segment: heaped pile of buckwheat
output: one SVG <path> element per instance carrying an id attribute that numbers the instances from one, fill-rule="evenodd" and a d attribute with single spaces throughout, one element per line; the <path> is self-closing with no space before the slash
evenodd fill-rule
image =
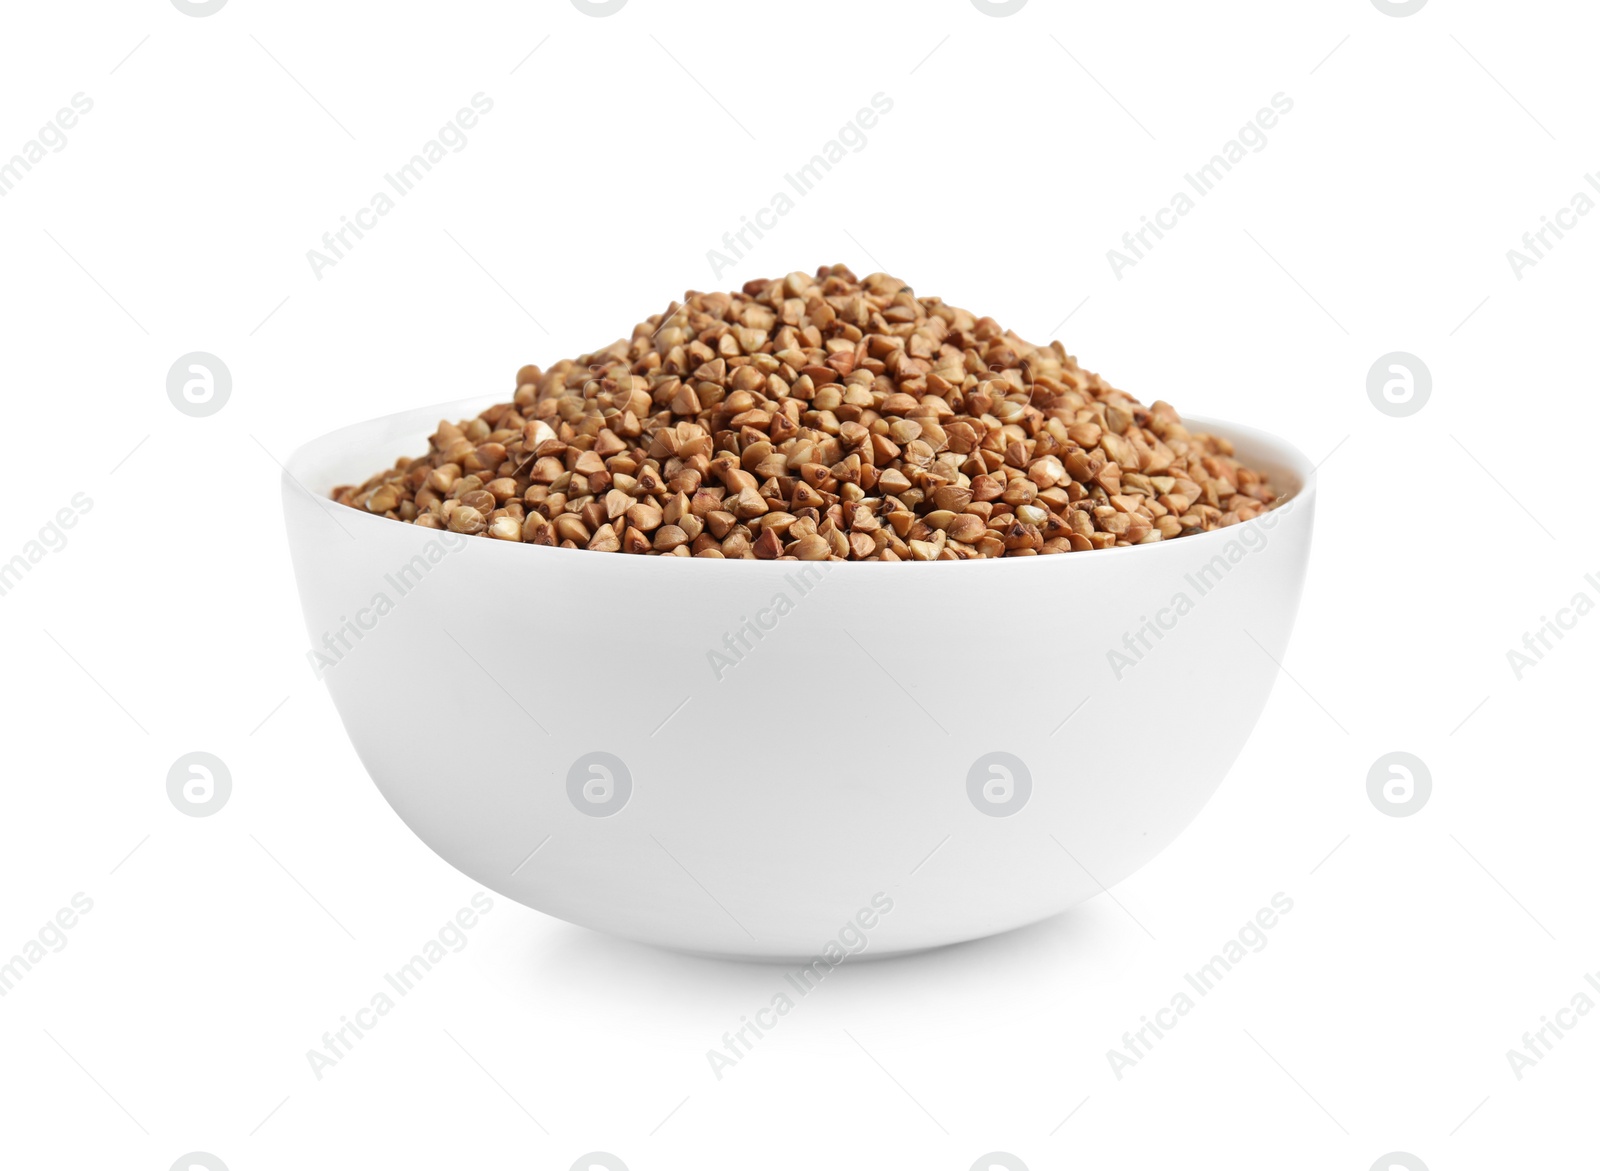
<path id="1" fill-rule="evenodd" d="M 1228 440 L 1189 431 L 1164 401 L 1147 408 L 1078 365 L 1058 342 L 1037 348 L 985 318 L 914 293 L 903 281 L 880 273 L 859 282 L 844 265 L 747 283 L 740 293 L 692 293 L 602 352 L 519 370 L 514 398 L 460 423 L 441 422 L 426 454 L 333 493 L 337 502 L 425 527 L 540 545 L 639 554 L 761 559 L 942 560 L 1063 553 L 1167 540 L 1223 527 L 1257 516 L 1276 500 L 1264 477 L 1235 460 Z"/>

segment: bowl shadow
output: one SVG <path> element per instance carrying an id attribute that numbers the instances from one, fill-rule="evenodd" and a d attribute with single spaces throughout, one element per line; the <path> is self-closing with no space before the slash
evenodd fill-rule
<path id="1" fill-rule="evenodd" d="M 1008 1019 L 1060 1003 L 1073 987 L 1099 982 L 1148 941 L 1108 900 L 1094 899 L 1048 919 L 993 936 L 916 952 L 871 958 L 870 947 L 828 972 L 828 985 L 850 1016 L 896 1017 L 914 1005 L 941 1004 L 973 1018 Z M 789 980 L 803 973 L 801 964 L 702 956 L 623 940 L 559 922 L 552 929 L 519 933 L 500 950 L 498 980 L 508 993 L 534 1011 L 559 1002 L 569 1011 L 602 1013 L 614 1019 L 629 1006 L 646 1006 L 653 1017 L 665 1006 L 691 1018 L 763 1006 L 775 990 L 797 997 Z"/>

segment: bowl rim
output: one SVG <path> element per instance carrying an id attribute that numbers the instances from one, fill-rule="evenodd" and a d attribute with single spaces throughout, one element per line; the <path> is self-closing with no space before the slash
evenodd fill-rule
<path id="1" fill-rule="evenodd" d="M 1299 483 L 1268 511 L 1251 520 L 1183 538 L 1161 541 L 1149 546 L 1131 545 L 1045 557 L 1001 557 L 915 563 L 923 566 L 1021 563 L 1025 562 L 1074 563 L 1092 556 L 1099 563 L 1112 556 L 1139 553 L 1148 558 L 1158 549 L 1185 549 L 1196 553 L 1245 528 L 1275 529 L 1280 517 L 1314 502 L 1318 468 L 1294 445 L 1276 434 L 1253 427 L 1200 415 L 1180 416 L 1186 427 L 1259 449 L 1293 476 Z M 441 530 L 425 529 L 338 504 L 306 487 L 301 475 L 326 466 L 326 453 L 343 435 L 411 418 L 469 418 L 506 399 L 503 394 L 480 395 L 407 409 L 343 425 L 300 444 L 281 465 L 281 483 L 285 496 L 306 495 L 333 517 L 332 509 L 342 510 L 336 519 L 342 524 L 353 518 L 358 525 L 398 526 L 415 533 L 418 545 L 435 538 Z M 708 564 L 733 562 L 755 566 L 791 566 L 799 562 L 777 560 L 618 556 L 613 561 L 665 561 Z M 477 544 L 506 547 L 501 555 L 510 555 L 510 549 L 531 550 L 534 556 L 588 554 L 590 550 L 533 545 L 521 542 L 483 540 Z M 827 562 L 830 574 L 840 565 L 884 567 L 901 563 L 852 561 Z M 360 482 L 341 478 L 338 483 Z"/>

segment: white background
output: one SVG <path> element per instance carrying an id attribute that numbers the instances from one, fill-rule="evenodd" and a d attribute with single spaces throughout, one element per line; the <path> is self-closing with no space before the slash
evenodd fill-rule
<path id="1" fill-rule="evenodd" d="M 1593 1164 L 1600 1013 L 1587 1017 L 1518 1081 L 1505 1055 L 1600 972 L 1592 737 L 1600 617 L 1589 616 L 1519 682 L 1505 654 L 1600 572 L 1594 524 L 1596 215 L 1516 279 L 1505 254 L 1599 172 L 1591 7 L 1438 1 L 1398 19 L 1364 1 L 1206 4 L 1032 3 L 1002 19 L 960 0 L 891 4 L 635 0 L 603 20 L 560 0 L 434 6 L 239 0 L 198 19 L 161 0 L 7 7 L 0 38 L 0 159 L 17 150 L 79 91 L 95 107 L 0 203 L 7 481 L 0 558 L 10 558 L 80 491 L 94 506 L 0 603 L 5 673 L 6 814 L 0 822 L 0 960 L 82 891 L 94 907 L 0 1003 L 0 1166 L 167 1168 L 185 1151 L 210 1151 L 232 1169 L 569 1165 L 584 1151 L 613 1151 L 630 1169 L 891 1166 L 964 1170 L 995 1149 L 1042 1166 L 1368 1169 L 1384 1152 L 1409 1151 L 1430 1169 Z M 920 957 L 844 967 L 719 1082 L 704 1053 L 778 989 L 778 969 L 678 957 L 602 938 L 500 899 L 457 953 L 320 1082 L 305 1058 L 475 892 L 406 830 L 367 780 L 309 666 L 279 515 L 277 458 L 334 425 L 511 385 L 515 369 L 604 346 L 680 294 L 837 262 L 888 271 L 1042 342 L 1053 337 L 1134 395 L 1281 433 L 1323 464 L 1318 536 L 1297 633 L 1260 728 L 1211 804 L 1174 846 L 1112 893 L 1033 929 Z M 480 90 L 495 107 L 414 193 L 319 281 L 304 255 Z M 1119 1081 L 1105 1055 L 1280 890 L 1295 907 L 1216 992 Z M 715 279 L 705 254 L 880 90 L 894 110 L 749 256 Z M 1294 111 L 1138 265 L 1115 277 L 1105 255 L 1279 91 Z M 183 817 L 165 796 L 168 765 L 194 749 L 223 758 L 235 790 L 217 816 Z M 1416 816 L 1386 817 L 1366 797 L 1368 766 L 1397 748 L 1428 763 L 1434 794 Z M 209 419 L 180 415 L 164 391 L 173 360 L 201 349 L 232 369 L 232 399 Z M 1368 367 L 1395 349 L 1427 362 L 1433 398 L 1409 419 L 1380 414 L 1365 394 Z M 1230 698 L 1208 693 L 1081 730 L 1127 741 L 1181 735 Z M 392 703 L 426 720 L 433 680 L 394 679 Z M 517 734 L 487 711 L 482 726 L 452 729 L 469 769 L 475 738 Z M 604 684 L 602 663 L 531 666 Z"/>

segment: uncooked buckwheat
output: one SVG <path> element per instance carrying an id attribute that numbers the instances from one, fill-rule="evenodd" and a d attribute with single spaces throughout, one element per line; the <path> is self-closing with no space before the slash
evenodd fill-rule
<path id="1" fill-rule="evenodd" d="M 337 502 L 424 527 L 542 545 L 636 554 L 812 560 L 942 560 L 1060 553 L 1157 542 L 1233 525 L 1265 512 L 1277 498 L 1263 476 L 1238 462 L 1227 439 L 1187 430 L 1169 404 L 1143 405 L 1079 366 L 1057 341 L 1041 348 L 880 272 L 859 282 L 844 265 L 748 283 L 740 293 L 692 293 L 602 352 L 519 370 L 514 398 L 461 423 L 440 422 L 427 454 L 332 493 Z"/>

